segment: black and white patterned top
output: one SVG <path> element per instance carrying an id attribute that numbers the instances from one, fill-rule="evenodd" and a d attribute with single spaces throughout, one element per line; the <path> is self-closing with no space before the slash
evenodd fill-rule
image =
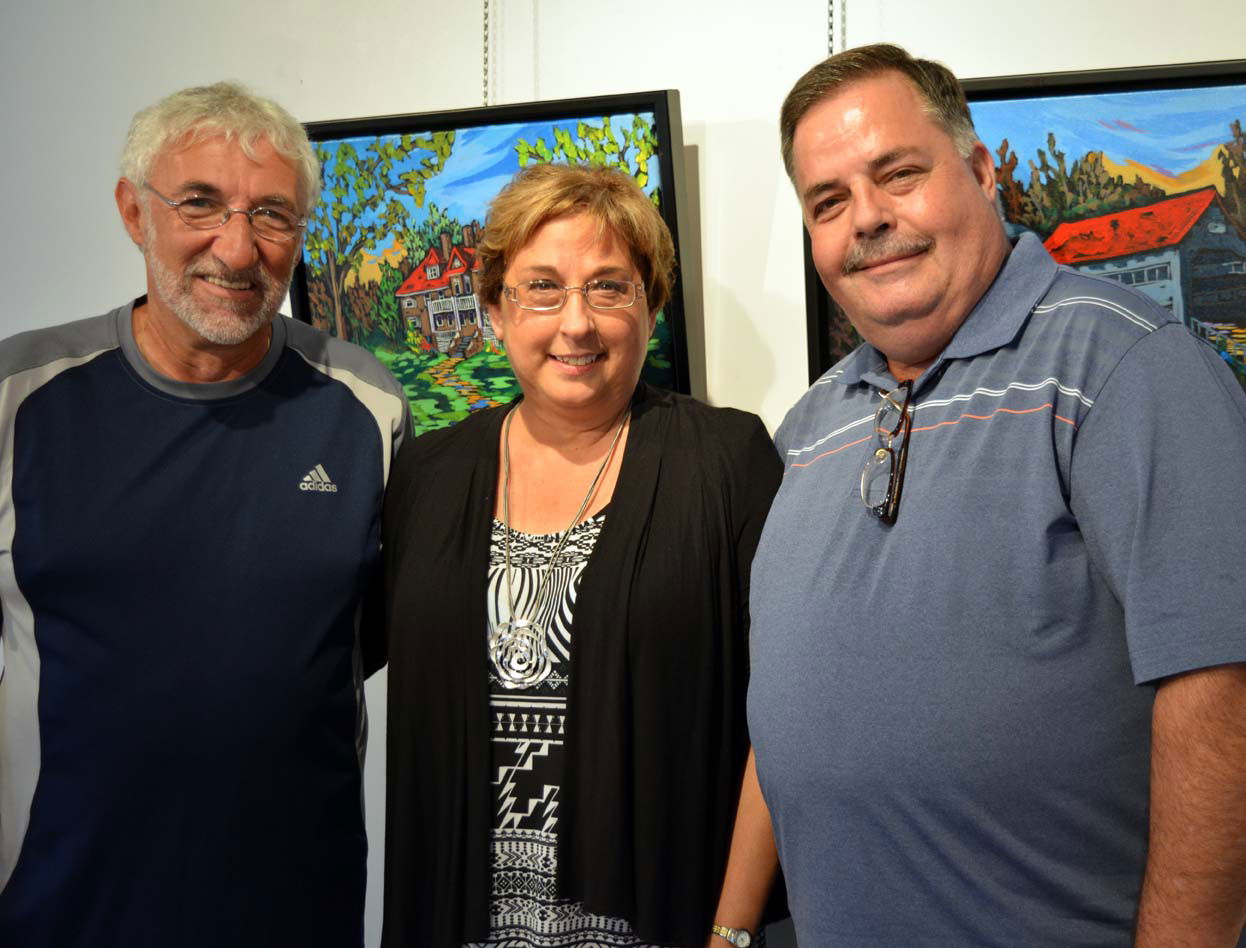
<path id="1" fill-rule="evenodd" d="M 475 948 L 650 948 L 635 938 L 627 921 L 587 913 L 578 902 L 556 898 L 556 840 L 571 649 L 571 622 L 580 580 L 605 519 L 604 512 L 574 527 L 555 563 L 535 610 L 532 601 L 561 534 L 534 535 L 511 531 L 512 594 L 517 615 L 535 620 L 545 631 L 552 666 L 547 677 L 533 686 L 505 689 L 491 663 L 489 667 L 493 782 L 495 809 L 492 837 L 492 889 L 490 907 L 490 941 L 467 946 Z M 504 555 L 505 527 L 495 519 L 492 529 L 488 589 L 488 633 L 510 617 Z"/>

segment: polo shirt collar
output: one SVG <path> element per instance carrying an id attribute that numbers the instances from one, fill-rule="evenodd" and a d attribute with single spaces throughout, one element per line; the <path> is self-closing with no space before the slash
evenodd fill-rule
<path id="1" fill-rule="evenodd" d="M 1048 291 L 1056 275 L 1057 266 L 1036 235 L 1026 232 L 1017 241 L 996 278 L 965 319 L 945 349 L 922 375 L 925 379 L 947 360 L 977 356 L 1009 344 L 1017 337 L 1033 309 Z M 867 343 L 860 346 L 841 361 L 828 377 L 829 381 L 851 386 L 863 382 L 888 389 L 895 384 L 882 353 Z"/>

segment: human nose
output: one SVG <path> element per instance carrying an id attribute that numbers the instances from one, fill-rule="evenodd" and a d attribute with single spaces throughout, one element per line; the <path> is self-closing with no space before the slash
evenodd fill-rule
<path id="1" fill-rule="evenodd" d="M 231 209 L 229 216 L 217 231 L 217 236 L 214 246 L 214 253 L 222 263 L 235 270 L 249 269 L 258 261 L 258 244 L 259 238 L 254 229 L 248 214 L 244 212 Z"/>
<path id="2" fill-rule="evenodd" d="M 871 183 L 856 188 L 852 197 L 852 222 L 855 233 L 859 236 L 868 237 L 878 235 L 893 227 L 895 222 L 893 214 L 885 193 Z"/>
<path id="3" fill-rule="evenodd" d="M 560 331 L 564 334 L 571 336 L 577 336 L 584 335 L 592 331 L 595 326 L 592 309 L 588 304 L 586 292 L 583 287 L 567 287 L 567 296 L 560 314 Z"/>

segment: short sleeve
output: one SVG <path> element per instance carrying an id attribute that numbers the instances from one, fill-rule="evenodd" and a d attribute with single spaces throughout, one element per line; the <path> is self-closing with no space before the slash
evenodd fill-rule
<path id="1" fill-rule="evenodd" d="M 1077 434 L 1071 469 L 1070 504 L 1095 565 L 1122 606 L 1134 679 L 1137 684 L 1199 668 L 1246 660 L 1246 618 L 1237 603 L 1246 527 L 1246 395 L 1216 352 L 1178 324 L 1168 324 L 1148 334 L 1131 347 L 1105 382 Z"/>

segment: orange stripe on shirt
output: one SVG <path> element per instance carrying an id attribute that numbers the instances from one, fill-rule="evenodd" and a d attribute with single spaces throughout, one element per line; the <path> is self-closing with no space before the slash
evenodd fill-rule
<path id="1" fill-rule="evenodd" d="M 860 444 L 871 439 L 874 435 L 870 435 L 865 437 L 830 450 L 816 456 L 807 462 L 799 463 L 793 463 L 789 468 L 802 468 L 807 467 L 824 458 Z"/>
<path id="2" fill-rule="evenodd" d="M 1075 423 L 1071 420 L 1055 414 L 1053 404 L 1049 402 L 1042 405 L 1027 409 L 1013 409 L 1001 407 L 987 415 L 976 415 L 969 413 L 962 413 L 958 419 L 939 422 L 931 426 L 913 427 L 912 432 L 933 430 L 942 426 L 958 425 L 960 421 L 966 419 L 984 421 L 989 420 L 1001 413 L 1017 415 L 1027 414 L 1048 409 L 1053 410 L 1053 418 L 1075 427 Z"/>

